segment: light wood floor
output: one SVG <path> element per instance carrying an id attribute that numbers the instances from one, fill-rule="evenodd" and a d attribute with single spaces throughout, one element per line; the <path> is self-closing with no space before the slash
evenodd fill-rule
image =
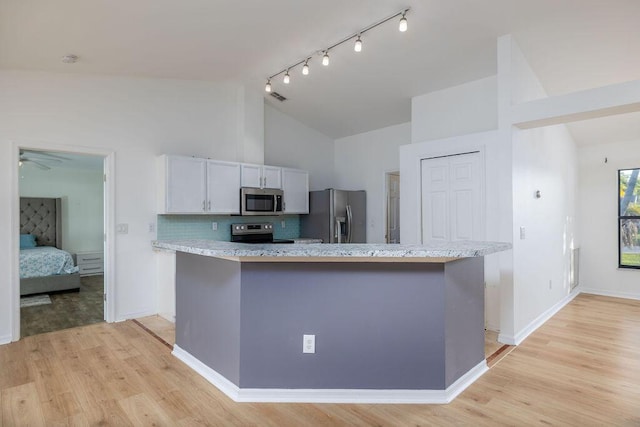
<path id="1" fill-rule="evenodd" d="M 99 324 L 29 337 L 11 345 L 0 346 L 0 426 L 115 425 L 197 426 L 202 425 L 264 425 L 268 426 L 347 425 L 419 426 L 444 425 L 640 425 L 640 302 L 595 296 L 581 295 L 448 405 L 236 404 L 172 356 L 168 347 L 133 321 L 114 324 Z"/>

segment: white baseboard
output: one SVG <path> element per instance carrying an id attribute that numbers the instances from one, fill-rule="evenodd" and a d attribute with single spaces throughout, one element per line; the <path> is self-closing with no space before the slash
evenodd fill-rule
<path id="1" fill-rule="evenodd" d="M 540 315 L 519 332 L 514 335 L 509 335 L 500 333 L 498 337 L 499 342 L 510 345 L 519 345 L 532 333 L 558 312 L 578 295 L 582 292 L 578 287 L 554 305 Z"/>
<path id="2" fill-rule="evenodd" d="M 159 316 L 168 321 L 172 323 L 175 323 L 175 314 L 171 313 L 164 313 L 160 312 L 162 313 L 158 313 Z"/>
<path id="3" fill-rule="evenodd" d="M 627 299 L 640 300 L 640 293 L 632 293 L 628 292 L 616 291 L 603 290 L 591 288 L 582 288 L 581 293 L 597 295 L 611 297 L 622 298 Z"/>
<path id="4" fill-rule="evenodd" d="M 214 370 L 210 368 L 175 344 L 172 354 L 207 380 L 236 402 L 304 403 L 348 403 L 373 404 L 377 403 L 396 404 L 444 404 L 449 403 L 488 370 L 487 364 L 484 360 L 466 373 L 445 390 L 377 390 L 355 389 L 242 389 Z"/>
<path id="5" fill-rule="evenodd" d="M 156 314 L 158 313 L 154 310 L 144 310 L 146 311 L 135 312 L 120 314 L 117 316 L 115 322 L 120 322 L 132 319 L 135 319 L 143 317 L 151 316 Z"/>
<path id="6" fill-rule="evenodd" d="M 8 344 L 12 342 L 12 337 L 11 335 L 7 335 L 5 336 L 0 336 L 0 345 Z"/>

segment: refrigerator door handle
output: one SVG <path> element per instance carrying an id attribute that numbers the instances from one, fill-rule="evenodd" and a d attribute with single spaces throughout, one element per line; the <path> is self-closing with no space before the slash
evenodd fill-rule
<path id="1" fill-rule="evenodd" d="M 353 219 L 351 207 L 352 206 L 348 205 L 346 206 L 347 218 L 347 228 L 348 226 L 347 235 L 347 243 L 352 243 L 352 225 Z"/>
<path id="2" fill-rule="evenodd" d="M 336 243 L 342 243 L 341 240 L 341 223 L 340 219 L 337 218 L 335 222 L 335 236 L 337 240 Z"/>

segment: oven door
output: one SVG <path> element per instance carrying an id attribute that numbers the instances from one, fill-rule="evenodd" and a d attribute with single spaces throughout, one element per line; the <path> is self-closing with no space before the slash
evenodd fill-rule
<path id="1" fill-rule="evenodd" d="M 246 187 L 241 188 L 241 214 L 245 216 L 270 215 L 282 215 L 282 190 L 272 189 L 265 189 Z"/>

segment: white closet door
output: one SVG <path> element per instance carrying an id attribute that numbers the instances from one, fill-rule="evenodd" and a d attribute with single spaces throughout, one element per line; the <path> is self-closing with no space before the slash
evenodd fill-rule
<path id="1" fill-rule="evenodd" d="M 437 240 L 444 241 L 450 240 L 449 188 L 449 161 L 447 157 L 422 160 L 422 242 Z"/>
<path id="2" fill-rule="evenodd" d="M 482 178 L 479 172 L 480 168 L 480 153 L 471 153 L 448 157 L 450 164 L 450 190 L 451 240 L 482 240 L 484 233 L 482 233 L 481 190 Z"/>
<path id="3" fill-rule="evenodd" d="M 480 240 L 484 238 L 483 226 L 484 222 L 482 208 L 483 173 L 480 153 L 472 153 L 422 160 L 422 241 Z"/>

